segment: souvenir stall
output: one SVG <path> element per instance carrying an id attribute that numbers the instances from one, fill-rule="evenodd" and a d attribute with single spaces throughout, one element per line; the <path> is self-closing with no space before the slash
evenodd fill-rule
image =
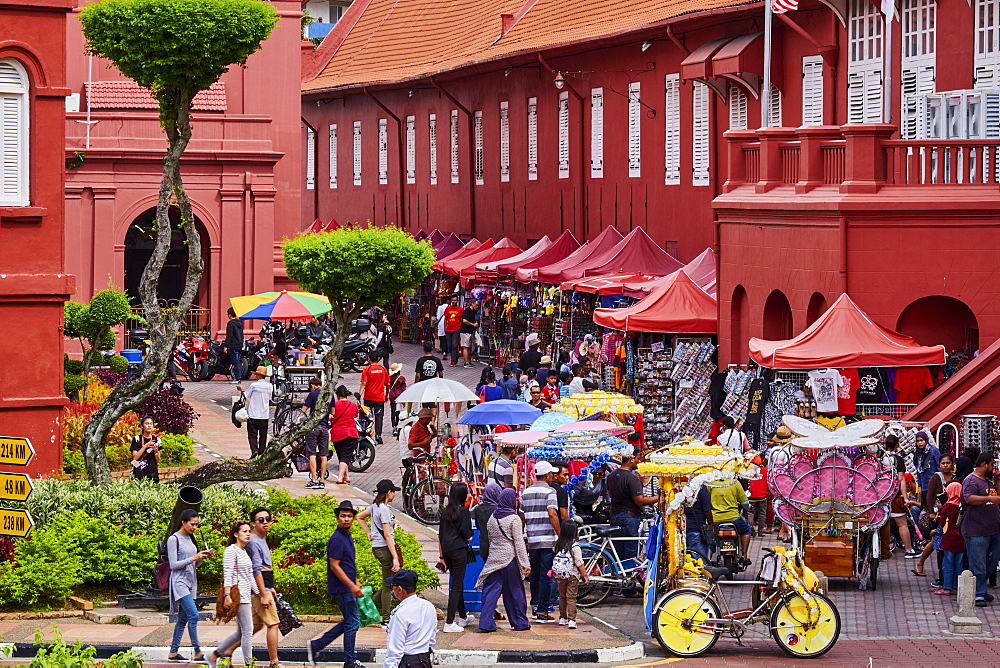
<path id="1" fill-rule="evenodd" d="M 412 343 L 418 343 L 431 337 L 436 337 L 434 322 L 438 306 L 449 298 L 458 289 L 458 279 L 435 271 L 430 274 L 413 293 L 399 296 L 385 308 L 400 340 Z M 445 237 L 435 229 L 427 238 L 434 249 L 436 256 L 439 260 L 449 260 L 473 251 L 481 245 L 479 241 L 474 239 L 467 244 L 463 243 L 459 237 L 453 233 Z"/>

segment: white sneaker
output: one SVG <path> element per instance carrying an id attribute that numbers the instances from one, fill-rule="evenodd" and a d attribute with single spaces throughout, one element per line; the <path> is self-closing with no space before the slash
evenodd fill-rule
<path id="1" fill-rule="evenodd" d="M 468 613 L 465 618 L 459 618 L 456 623 L 461 627 L 465 628 L 470 624 L 475 621 L 475 617 L 472 613 Z"/>
<path id="2" fill-rule="evenodd" d="M 575 629 L 577 628 L 577 624 L 576 620 L 569 620 L 567 624 L 567 628 L 570 629 Z"/>
<path id="3" fill-rule="evenodd" d="M 442 631 L 446 633 L 460 633 L 464 631 L 464 628 L 458 624 L 454 623 L 450 624 L 445 624 Z"/>
<path id="4" fill-rule="evenodd" d="M 566 626 L 567 625 L 569 620 L 568 620 L 564 618 L 560 618 L 558 622 L 558 625 L 562 626 Z"/>

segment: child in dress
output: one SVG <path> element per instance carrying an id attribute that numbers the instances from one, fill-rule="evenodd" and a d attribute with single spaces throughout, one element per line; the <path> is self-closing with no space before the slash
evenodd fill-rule
<path id="1" fill-rule="evenodd" d="M 577 628 L 576 615 L 576 604 L 579 582 L 589 583 L 589 579 L 582 556 L 581 548 L 576 544 L 577 538 L 577 523 L 572 520 L 562 520 L 561 525 L 560 535 L 554 547 L 554 554 L 552 572 L 556 579 L 560 598 L 559 607 L 559 625 L 564 625 L 571 629 Z"/>
<path id="2" fill-rule="evenodd" d="M 942 576 L 942 586 L 933 590 L 934 594 L 946 596 L 957 591 L 957 578 L 962 568 L 963 556 L 965 552 L 965 544 L 958 522 L 962 484 L 957 482 L 952 482 L 946 487 L 947 501 L 939 513 L 939 524 L 942 534 L 940 546 L 943 553 Z"/>

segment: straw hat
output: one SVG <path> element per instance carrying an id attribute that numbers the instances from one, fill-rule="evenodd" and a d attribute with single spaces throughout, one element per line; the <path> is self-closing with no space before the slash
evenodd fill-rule
<path id="1" fill-rule="evenodd" d="M 403 368 L 401 363 L 392 363 L 389 369 L 390 373 L 395 373 L 399 371 Z"/>

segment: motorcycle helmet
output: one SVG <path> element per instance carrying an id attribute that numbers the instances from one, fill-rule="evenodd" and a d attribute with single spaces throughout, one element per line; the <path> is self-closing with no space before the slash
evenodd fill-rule
<path id="1" fill-rule="evenodd" d="M 301 340 L 308 339 L 309 335 L 309 330 L 307 326 L 303 325 L 296 328 L 295 333 L 296 337 Z"/>

